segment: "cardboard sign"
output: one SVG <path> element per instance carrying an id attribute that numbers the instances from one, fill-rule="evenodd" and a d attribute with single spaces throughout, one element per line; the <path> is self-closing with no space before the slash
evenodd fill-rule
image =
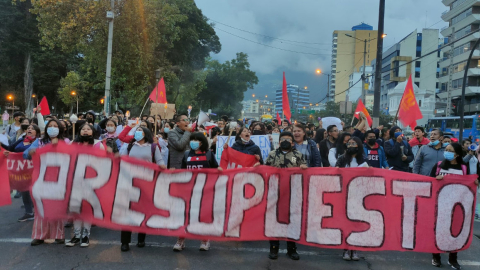
<path id="1" fill-rule="evenodd" d="M 447 176 L 441 181 L 419 175 L 373 168 L 339 168 L 281 169 L 265 166 L 219 171 L 214 169 L 162 171 L 156 164 L 127 157 L 117 158 L 104 151 L 85 146 L 60 144 L 41 147 L 34 156 L 34 182 L 31 190 L 36 213 L 40 217 L 52 220 L 80 219 L 106 228 L 193 239 L 210 239 L 214 241 L 266 241 L 272 239 L 295 241 L 300 244 L 328 248 L 371 251 L 382 250 L 391 250 L 435 253 L 465 250 L 471 245 L 472 237 L 476 187 L 474 183 L 477 175 L 461 176 Z M 251 195 L 244 192 L 248 187 L 253 191 Z"/>
<path id="2" fill-rule="evenodd" d="M 339 131 L 343 130 L 343 126 L 341 124 L 341 119 L 334 117 L 324 117 L 326 118 L 322 118 L 322 125 L 324 129 L 328 129 L 326 128 L 331 125 L 336 125 Z"/>
<path id="3" fill-rule="evenodd" d="M 167 108 L 165 108 L 165 104 L 159 103 L 153 103 L 151 104 L 150 113 L 151 116 L 158 115 L 159 115 L 163 118 L 161 119 L 173 119 L 173 118 L 175 114 L 175 104 L 167 104 Z"/>

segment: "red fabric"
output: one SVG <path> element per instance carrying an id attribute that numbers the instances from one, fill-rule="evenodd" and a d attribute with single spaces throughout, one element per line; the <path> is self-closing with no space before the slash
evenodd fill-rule
<path id="1" fill-rule="evenodd" d="M 282 123 L 281 117 L 280 116 L 278 112 L 277 111 L 276 118 L 278 125 L 281 125 Z"/>
<path id="2" fill-rule="evenodd" d="M 23 153 L 9 153 L 7 160 L 7 165 L 8 177 L 10 185 L 10 188 L 15 190 L 22 191 L 28 191 L 32 183 L 33 161 L 29 160 L 25 160 L 23 157 Z"/>
<path id="3" fill-rule="evenodd" d="M 9 205 L 12 203 L 10 193 L 11 190 L 9 180 L 9 174 L 7 168 L 7 158 L 4 156 L 3 151 L 0 150 L 0 206 Z"/>
<path id="4" fill-rule="evenodd" d="M 150 93 L 149 99 L 156 103 L 160 103 L 164 104 L 167 103 L 166 94 L 166 90 L 163 77 L 161 79 L 158 84 L 154 89 L 151 94 Z M 157 94 L 157 88 L 158 90 L 158 96 Z M 158 97 L 158 100 L 156 100 L 157 98 Z"/>
<path id="5" fill-rule="evenodd" d="M 51 220 L 80 219 L 106 228 L 140 232 L 151 234 L 219 241 L 265 241 L 270 239 L 289 240 L 302 244 L 325 248 L 350 249 L 367 251 L 392 250 L 434 253 L 468 249 L 472 240 L 476 187 L 474 183 L 476 176 L 446 176 L 442 181 L 419 175 L 373 168 L 337 168 L 281 169 L 264 166 L 229 170 L 221 172 L 215 169 L 185 170 L 162 170 L 155 164 L 127 157 L 116 158 L 107 152 L 77 145 L 49 145 L 39 149 L 34 157 L 34 183 L 31 189 L 35 205 L 36 217 Z M 254 194 L 250 196 L 245 193 L 246 188 L 254 186 Z"/>
<path id="6" fill-rule="evenodd" d="M 430 142 L 429 139 L 428 139 L 424 137 L 423 138 L 421 142 L 415 137 L 413 138 L 409 141 L 410 146 L 413 147 L 419 145 L 426 145 Z"/>
<path id="7" fill-rule="evenodd" d="M 32 239 L 38 239 L 42 240 L 51 239 L 65 239 L 64 225 L 62 220 L 47 220 L 39 217 L 35 214 L 34 221 L 32 232 Z"/>
<path id="8" fill-rule="evenodd" d="M 51 113 L 49 107 L 48 102 L 46 98 L 47 97 L 43 97 L 40 103 L 39 104 L 39 105 L 41 109 L 41 114 L 44 115 L 49 115 Z"/>
<path id="9" fill-rule="evenodd" d="M 128 134 L 132 128 L 129 126 L 124 126 L 124 127 L 121 133 L 119 134 L 118 139 L 123 142 L 126 143 L 130 143 L 134 137 L 133 135 L 128 135 Z"/>
<path id="10" fill-rule="evenodd" d="M 355 118 L 359 119 L 359 113 L 362 112 L 364 113 L 367 119 L 368 123 L 369 126 L 371 127 L 373 123 L 373 121 L 368 112 L 361 99 L 359 99 L 358 102 L 355 112 L 354 117 L 355 115 Z"/>
<path id="11" fill-rule="evenodd" d="M 25 136 L 24 140 L 22 141 L 25 143 L 30 143 L 34 142 L 37 138 L 35 137 Z"/>
<path id="12" fill-rule="evenodd" d="M 417 124 L 416 120 L 424 118 L 417 103 L 414 92 L 413 87 L 412 79 L 411 74 L 406 85 L 405 91 L 402 98 L 401 102 L 399 106 L 398 118 L 404 126 L 410 126 L 412 130 L 414 129 Z"/>
<path id="13" fill-rule="evenodd" d="M 242 153 L 233 149 L 229 146 L 227 149 L 222 152 L 221 161 L 220 160 L 220 165 L 224 170 L 229 169 L 252 167 L 258 162 L 254 155 L 250 155 Z"/>
<path id="14" fill-rule="evenodd" d="M 287 84 L 285 76 L 285 72 L 283 72 L 283 78 L 282 97 L 282 106 L 284 117 L 289 120 L 291 119 L 291 111 L 290 111 L 288 95 L 287 90 Z"/>

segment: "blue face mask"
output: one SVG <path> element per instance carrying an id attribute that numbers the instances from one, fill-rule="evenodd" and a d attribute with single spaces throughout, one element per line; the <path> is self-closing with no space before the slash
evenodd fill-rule
<path id="1" fill-rule="evenodd" d="M 198 150 L 200 146 L 200 142 L 196 141 L 190 141 L 190 148 L 193 150 Z"/>
<path id="2" fill-rule="evenodd" d="M 455 154 L 454 153 L 445 151 L 444 154 L 444 158 L 449 161 L 451 161 L 455 158 Z"/>
<path id="3" fill-rule="evenodd" d="M 164 129 L 164 133 L 169 133 L 169 128 L 165 127 Z"/>
<path id="4" fill-rule="evenodd" d="M 428 143 L 430 144 L 428 145 L 436 146 L 441 142 L 437 140 L 433 142 Z"/>
<path id="5" fill-rule="evenodd" d="M 135 131 L 134 137 L 136 141 L 140 141 L 144 138 L 143 131 Z"/>
<path id="6" fill-rule="evenodd" d="M 441 146 L 446 147 L 450 144 L 448 143 L 442 143 L 444 144 Z"/>
<path id="7" fill-rule="evenodd" d="M 399 135 L 400 137 L 402 134 L 402 132 L 398 132 L 394 133 L 395 140 Z"/>

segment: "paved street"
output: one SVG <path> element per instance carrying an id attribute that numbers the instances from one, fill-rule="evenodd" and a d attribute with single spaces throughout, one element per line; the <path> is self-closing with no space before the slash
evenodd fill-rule
<path id="1" fill-rule="evenodd" d="M 187 241 L 187 249 L 180 253 L 174 253 L 171 248 L 177 239 L 171 237 L 147 236 L 147 246 L 141 250 L 132 244 L 130 252 L 120 252 L 120 232 L 95 227 L 92 229 L 91 244 L 87 249 L 78 247 L 68 248 L 62 245 L 46 244 L 35 247 L 30 247 L 32 222 L 20 223 L 16 221 L 23 213 L 21 206 L 21 199 L 14 199 L 13 205 L 0 208 L 0 225 L 2 229 L 0 240 L 0 270 L 9 269 L 161 269 L 334 269 L 340 270 L 345 269 L 407 269 L 411 270 L 420 269 L 436 269 L 430 265 L 431 255 L 420 253 L 394 252 L 360 252 L 362 259 L 358 262 L 346 262 L 341 259 L 341 250 L 313 248 L 299 245 L 300 261 L 292 261 L 285 256 L 285 249 L 276 262 L 268 259 L 268 242 L 214 242 L 210 251 L 206 252 L 198 251 L 199 241 Z M 459 261 L 464 269 L 480 269 L 480 240 L 475 236 L 473 243 L 470 249 L 459 254 Z M 447 256 L 443 256 L 443 269 L 450 269 L 446 264 Z M 480 223 L 476 222 L 476 234 L 480 235 Z M 70 235 L 70 229 L 67 229 L 67 239 Z M 281 247 L 285 248 L 285 243 L 281 243 Z M 136 240 L 136 234 L 131 238 Z"/>

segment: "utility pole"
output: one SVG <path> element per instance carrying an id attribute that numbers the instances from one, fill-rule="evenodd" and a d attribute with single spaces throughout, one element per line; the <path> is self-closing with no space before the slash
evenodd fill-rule
<path id="1" fill-rule="evenodd" d="M 115 0 L 111 0 L 111 11 L 107 11 L 107 19 L 109 19 L 109 25 L 108 42 L 107 61 L 106 70 L 105 93 L 104 111 L 107 116 L 110 114 L 110 102 L 111 98 L 110 96 L 111 74 L 112 51 L 113 40 L 113 36 L 114 16 Z"/>
<path id="2" fill-rule="evenodd" d="M 364 42 L 364 50 L 363 63 L 363 67 L 362 84 L 362 95 L 363 103 L 366 104 L 366 92 L 365 88 L 366 82 L 366 55 L 367 51 L 366 49 L 367 43 L 367 39 L 365 39 Z M 348 101 L 347 99 L 346 101 Z"/>
<path id="3" fill-rule="evenodd" d="M 451 112 L 451 93 L 453 77 L 453 65 L 454 41 L 455 27 L 452 27 L 452 32 L 450 36 L 448 41 L 451 43 L 449 54 L 450 59 L 450 63 L 448 71 L 449 73 L 449 77 L 447 89 L 447 100 L 446 117 L 450 116 Z M 461 104 L 457 104 L 458 107 Z"/>
<path id="4" fill-rule="evenodd" d="M 379 126 L 380 107 L 381 87 L 381 81 L 382 57 L 383 45 L 384 25 L 385 1 L 386 0 L 380 0 L 379 9 L 378 33 L 377 38 L 377 45 L 376 66 L 375 75 L 374 96 L 373 119 L 373 127 Z"/>

